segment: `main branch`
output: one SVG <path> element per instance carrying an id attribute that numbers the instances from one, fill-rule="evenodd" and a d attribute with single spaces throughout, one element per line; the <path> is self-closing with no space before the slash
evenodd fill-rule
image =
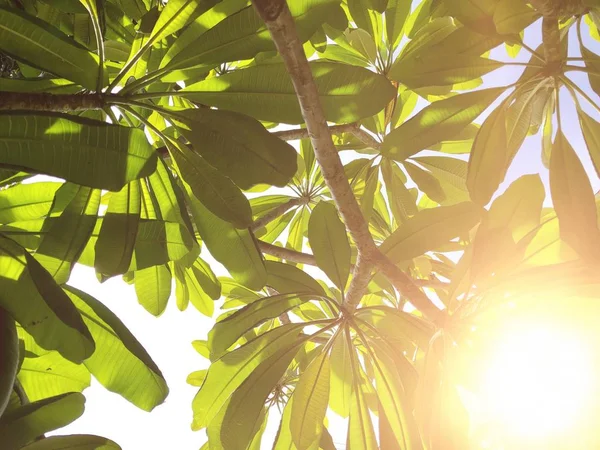
<path id="1" fill-rule="evenodd" d="M 383 271 L 398 290 L 407 297 L 412 304 L 436 322 L 440 322 L 443 314 L 417 286 L 379 251 L 373 240 L 366 222 L 346 177 L 343 166 L 333 142 L 321 104 L 316 85 L 301 42 L 296 31 L 294 21 L 285 0 L 253 0 L 253 4 L 269 30 L 273 40 L 291 78 L 314 150 L 317 161 L 340 214 L 359 252 L 360 262 L 355 267 L 352 277 L 358 279 L 351 284 L 347 297 L 351 299 L 348 306 L 354 307 L 364 292 L 373 265 Z"/>

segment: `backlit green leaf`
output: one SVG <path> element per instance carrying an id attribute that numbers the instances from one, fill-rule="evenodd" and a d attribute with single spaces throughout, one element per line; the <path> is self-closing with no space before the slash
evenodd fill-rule
<path id="1" fill-rule="evenodd" d="M 294 124 L 304 123 L 297 101 L 292 83 L 283 63 L 269 63 L 234 71 L 190 85 L 182 91 L 189 99 L 220 108 L 240 112 L 261 120 Z M 327 121 L 346 123 L 372 116 L 384 108 L 394 96 L 395 90 L 389 81 L 384 77 L 359 67 L 334 62 L 316 61 L 310 63 Z"/>
<path id="2" fill-rule="evenodd" d="M 336 285 L 342 290 L 344 290 L 350 271 L 350 264 L 351 250 L 345 227 L 339 218 L 337 211 L 334 205 L 322 201 L 314 208 L 309 220 L 308 229 L 309 242 L 318 265 Z"/>
<path id="3" fill-rule="evenodd" d="M 412 118 L 388 134 L 384 140 L 382 148 L 382 154 L 398 161 L 402 161 L 406 158 L 432 145 L 452 137 L 476 119 L 502 92 L 505 88 L 490 88 L 484 90 L 459 94 L 449 98 L 435 102 L 426 107 Z"/>

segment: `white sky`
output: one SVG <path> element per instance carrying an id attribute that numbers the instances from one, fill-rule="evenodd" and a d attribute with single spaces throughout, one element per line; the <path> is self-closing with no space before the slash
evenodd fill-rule
<path id="1" fill-rule="evenodd" d="M 128 286 L 118 277 L 99 284 L 92 268 L 77 266 L 69 283 L 86 291 L 104 303 L 122 320 L 144 346 L 162 371 L 170 387 L 170 394 L 165 403 L 149 413 L 140 410 L 117 395 L 110 393 L 93 380 L 91 387 L 84 392 L 87 399 L 86 411 L 82 417 L 66 428 L 60 430 L 60 434 L 85 433 L 100 435 L 115 440 L 124 450 L 155 449 L 198 450 L 205 440 L 204 432 L 192 432 L 190 426 L 192 418 L 191 403 L 198 388 L 188 385 L 185 380 L 190 372 L 207 367 L 207 361 L 195 352 L 191 345 L 192 340 L 205 339 L 213 321 L 200 314 L 191 306 L 183 313 L 177 310 L 173 296 L 165 313 L 159 319 L 150 315 L 138 304 L 133 286 Z M 501 187 L 500 193 L 515 179 L 526 173 L 540 173 L 544 182 L 548 186 L 548 172 L 541 164 L 540 136 L 528 137 L 513 163 L 505 182 Z M 574 104 L 564 89 L 561 98 L 561 109 L 564 129 L 569 139 L 588 171 L 595 191 L 600 187 L 600 183 L 595 174 L 578 126 Z M 508 84 L 514 79 L 515 68 L 500 70 L 484 78 L 485 82 L 493 85 Z M 589 93 L 595 101 L 599 100 L 590 88 L 585 75 L 580 72 L 569 76 Z M 336 441 L 340 442 L 338 449 L 342 450 L 346 433 L 332 423 L 331 431 Z M 527 30 L 526 41 L 535 48 L 539 29 Z M 599 120 L 598 112 L 582 100 L 581 104 L 588 114 Z M 574 57 L 578 54 L 578 43 L 571 32 L 570 51 Z M 586 46 L 600 54 L 600 43 L 587 38 Z M 271 420 L 266 434 L 274 436 L 278 424 Z M 526 61 L 530 56 L 524 49 L 515 61 Z M 219 276 L 228 274 L 221 269 L 216 271 Z M 546 203 L 550 204 L 548 187 Z M 263 449 L 270 449 L 270 445 L 263 445 Z M 341 426 L 341 421 L 334 421 Z"/>

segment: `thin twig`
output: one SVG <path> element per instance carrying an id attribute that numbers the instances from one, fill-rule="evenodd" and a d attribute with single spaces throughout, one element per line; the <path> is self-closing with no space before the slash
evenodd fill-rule
<path id="1" fill-rule="evenodd" d="M 354 136 L 366 145 L 371 148 L 378 150 L 381 148 L 381 143 L 376 140 L 373 136 L 366 131 L 362 129 L 357 127 L 352 132 Z"/>
<path id="2" fill-rule="evenodd" d="M 307 128 L 302 128 L 298 129 L 278 131 L 272 133 L 272 134 L 286 141 L 302 139 L 309 137 L 309 132 Z M 354 132 L 354 130 L 358 128 L 359 125 L 355 123 L 349 123 L 351 124 L 346 124 L 329 126 L 330 134 L 340 134 L 348 132 Z"/>
<path id="3" fill-rule="evenodd" d="M 258 244 L 260 250 L 265 253 L 291 262 L 303 264 L 307 264 L 316 266 L 316 261 L 313 255 L 296 251 L 278 246 L 259 240 L 257 240 Z"/>
<path id="4" fill-rule="evenodd" d="M 308 199 L 300 197 L 296 197 L 298 198 L 293 198 L 275 208 L 259 218 L 252 223 L 251 229 L 254 231 L 259 229 L 265 226 L 269 223 L 286 213 L 292 208 L 297 206 L 306 204 L 308 201 Z"/>

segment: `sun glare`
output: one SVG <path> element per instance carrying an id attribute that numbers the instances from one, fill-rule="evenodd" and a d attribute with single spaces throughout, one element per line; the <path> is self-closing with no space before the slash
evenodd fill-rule
<path id="1" fill-rule="evenodd" d="M 562 439 L 576 431 L 592 412 L 594 395 L 593 356 L 584 339 L 575 332 L 550 326 L 538 326 L 527 324 L 516 327 L 514 325 L 503 331 L 495 344 L 490 347 L 485 359 L 478 410 L 486 417 L 487 428 L 504 442 L 530 443 L 529 449 L 537 442 L 550 442 L 554 439 Z M 509 449 L 518 448 L 513 444 L 499 447 Z"/>

